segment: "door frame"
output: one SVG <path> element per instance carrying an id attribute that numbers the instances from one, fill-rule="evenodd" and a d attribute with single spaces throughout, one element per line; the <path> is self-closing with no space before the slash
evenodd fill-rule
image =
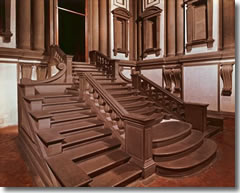
<path id="1" fill-rule="evenodd" d="M 59 12 L 58 1 L 60 0 L 54 0 L 53 10 L 54 20 L 54 45 L 58 45 L 59 47 L 59 15 L 58 10 Z M 85 14 L 82 14 L 80 15 L 85 17 L 85 62 L 88 62 L 88 51 L 89 53 L 88 46 L 88 0 L 85 0 Z"/>

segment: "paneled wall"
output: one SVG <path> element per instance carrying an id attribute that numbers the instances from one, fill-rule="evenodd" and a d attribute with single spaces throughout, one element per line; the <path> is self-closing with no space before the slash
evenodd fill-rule
<path id="1" fill-rule="evenodd" d="M 17 125 L 17 64 L 14 64 L 0 63 L 0 91 L 1 89 L 0 96 L 0 128 L 3 127 L 11 125 Z"/>
<path id="2" fill-rule="evenodd" d="M 163 85 L 163 80 L 162 71 L 164 70 L 160 69 L 151 69 L 147 70 L 142 70 L 141 73 L 149 79 L 161 86 Z"/>

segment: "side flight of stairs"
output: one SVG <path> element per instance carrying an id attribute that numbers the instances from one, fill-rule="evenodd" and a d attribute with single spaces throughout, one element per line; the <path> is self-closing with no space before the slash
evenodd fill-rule
<path id="1" fill-rule="evenodd" d="M 130 156 L 121 150 L 121 144 L 117 139 L 113 137 L 111 129 L 104 126 L 104 122 L 98 119 L 97 115 L 91 109 L 84 101 L 80 101 L 78 95 L 68 93 L 69 89 L 68 89 L 63 93 L 43 94 L 32 97 L 26 97 L 26 100 L 30 101 L 40 97 L 43 98 L 42 111 L 38 112 L 31 112 L 33 118 L 37 121 L 41 120 L 46 115 L 51 116 L 51 129 L 39 129 L 37 135 L 45 146 L 46 150 L 51 145 L 60 141 L 62 142 L 61 145 L 62 152 L 57 154 L 52 154 L 51 151 L 47 151 L 46 161 L 56 180 L 55 181 L 54 186 L 74 187 L 80 186 L 101 187 L 107 187 L 124 186 L 141 177 L 141 169 L 129 162 Z"/>

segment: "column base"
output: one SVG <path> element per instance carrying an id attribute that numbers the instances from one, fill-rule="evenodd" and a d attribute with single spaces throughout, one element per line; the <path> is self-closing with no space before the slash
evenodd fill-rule
<path id="1" fill-rule="evenodd" d="M 130 162 L 135 164 L 141 168 L 143 172 L 142 173 L 142 177 L 145 178 L 149 177 L 150 176 L 155 173 L 156 165 L 156 164 L 153 159 L 146 160 L 144 163 L 139 160 L 132 158 L 130 161 Z"/>

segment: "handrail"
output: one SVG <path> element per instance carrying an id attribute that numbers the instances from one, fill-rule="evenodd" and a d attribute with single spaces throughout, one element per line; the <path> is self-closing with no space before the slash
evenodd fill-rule
<path id="1" fill-rule="evenodd" d="M 95 50 L 89 52 L 89 55 L 91 63 L 95 63 L 96 67 L 103 72 L 109 77 L 112 77 L 110 78 L 115 79 L 117 75 L 118 68 L 116 62 L 120 60 L 116 60 L 112 59 L 100 52 Z"/>
<path id="2" fill-rule="evenodd" d="M 165 89 L 164 89 L 157 84 L 141 74 L 139 76 L 141 79 L 146 81 L 151 84 L 151 85 L 167 95 L 169 97 L 177 101 L 178 103 L 183 104 L 184 104 L 183 100 L 182 100 L 171 93 Z"/>
<path id="3" fill-rule="evenodd" d="M 93 77 L 90 73 L 84 73 L 84 75 L 86 79 L 91 85 L 100 95 L 104 100 L 121 119 L 131 121 L 140 124 L 151 124 L 154 120 L 155 119 L 151 118 L 137 114 L 131 113 L 125 110 L 126 109 L 104 89 Z"/>

